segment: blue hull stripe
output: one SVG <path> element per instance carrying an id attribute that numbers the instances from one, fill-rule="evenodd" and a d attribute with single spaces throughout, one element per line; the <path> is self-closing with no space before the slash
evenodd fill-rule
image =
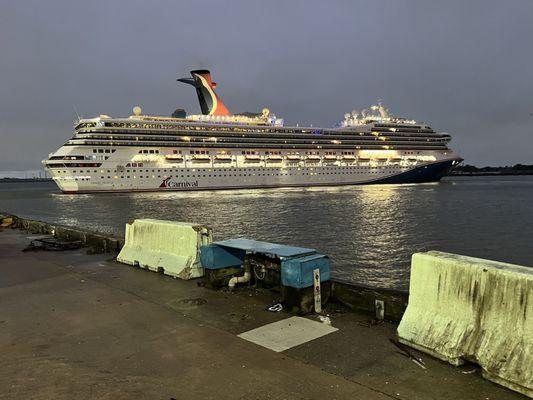
<path id="1" fill-rule="evenodd" d="M 459 160 L 449 160 L 445 161 L 421 166 L 405 172 L 392 176 L 368 182 L 364 182 L 364 184 L 392 184 L 415 183 L 423 183 L 439 181 L 444 176 L 454 167 L 454 161 L 461 161 Z"/>

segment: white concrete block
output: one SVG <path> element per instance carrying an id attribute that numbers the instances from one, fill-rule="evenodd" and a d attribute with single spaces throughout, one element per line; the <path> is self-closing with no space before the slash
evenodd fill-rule
<path id="1" fill-rule="evenodd" d="M 434 251 L 413 254 L 411 269 L 410 291 L 408 307 L 398 328 L 399 337 L 401 342 L 456 365 L 468 360 L 480 365 L 486 378 L 533 398 L 533 268 Z"/>
<path id="2" fill-rule="evenodd" d="M 199 256 L 200 246 L 212 243 L 212 236 L 211 229 L 203 225 L 180 222 L 156 220 L 152 219 L 138 219 L 126 225 L 125 243 L 118 256 L 117 261 L 131 265 L 138 265 L 143 268 L 161 272 L 174 277 L 184 279 L 189 279 L 203 276 L 203 269 Z"/>

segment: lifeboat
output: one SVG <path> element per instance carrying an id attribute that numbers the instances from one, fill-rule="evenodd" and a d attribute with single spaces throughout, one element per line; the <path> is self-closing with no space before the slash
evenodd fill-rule
<path id="1" fill-rule="evenodd" d="M 269 155 L 267 158 L 267 162 L 281 162 L 283 158 L 282 157 L 281 155 Z"/>
<path id="2" fill-rule="evenodd" d="M 391 161 L 394 162 L 401 162 L 402 160 L 402 158 L 398 157 L 394 157 L 396 158 L 391 158 L 390 162 Z"/>
<path id="3" fill-rule="evenodd" d="M 245 157 L 245 161 L 248 162 L 260 162 L 260 156 L 258 155 L 246 155 Z"/>
<path id="4" fill-rule="evenodd" d="M 343 155 L 342 159 L 350 162 L 356 161 L 355 160 L 356 157 L 353 155 Z"/>
<path id="5" fill-rule="evenodd" d="M 218 154 L 220 155 L 216 155 L 215 160 L 217 162 L 230 162 L 232 161 L 232 157 L 230 155 L 224 154 Z"/>
<path id="6" fill-rule="evenodd" d="M 203 162 L 203 163 L 212 161 L 211 160 L 211 158 L 209 155 L 203 154 L 199 154 L 201 155 L 194 155 L 192 158 L 193 162 L 199 162 L 199 163 Z"/>
<path id="7" fill-rule="evenodd" d="M 287 155 L 286 158 L 287 161 L 290 162 L 297 162 L 301 161 L 301 157 L 298 155 Z"/>
<path id="8" fill-rule="evenodd" d="M 336 162 L 337 160 L 337 156 L 333 155 L 325 155 L 323 161 L 326 162 Z"/>
<path id="9" fill-rule="evenodd" d="M 306 161 L 309 162 L 313 163 L 320 162 L 320 156 L 316 155 L 310 155 L 306 157 Z"/>
<path id="10" fill-rule="evenodd" d="M 365 158 L 359 157 L 358 160 L 360 162 L 369 162 L 370 160 L 370 158 Z"/>
<path id="11" fill-rule="evenodd" d="M 179 154 L 168 154 L 170 155 L 166 155 L 165 158 L 167 161 L 174 162 L 179 162 L 183 161 L 183 156 Z"/>

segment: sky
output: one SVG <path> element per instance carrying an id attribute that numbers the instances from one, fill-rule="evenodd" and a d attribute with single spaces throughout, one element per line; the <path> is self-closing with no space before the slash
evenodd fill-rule
<path id="1" fill-rule="evenodd" d="M 140 105 L 146 114 L 170 115 L 175 108 L 184 108 L 190 113 L 200 113 L 195 93 L 190 86 L 176 83 L 176 78 L 189 76 L 188 70 L 202 68 L 211 69 L 219 95 L 232 112 L 258 111 L 266 106 L 289 124 L 335 125 L 347 111 L 369 107 L 380 97 L 393 114 L 413 118 L 453 135 L 451 146 L 469 163 L 480 166 L 493 165 L 533 164 L 533 0 L 410 1 L 406 0 L 340 1 L 263 1 L 200 1 L 0 0 L 0 170 L 38 169 L 41 161 L 70 138 L 77 112 L 85 117 L 106 114 L 117 117 L 130 115 L 133 106 Z"/>

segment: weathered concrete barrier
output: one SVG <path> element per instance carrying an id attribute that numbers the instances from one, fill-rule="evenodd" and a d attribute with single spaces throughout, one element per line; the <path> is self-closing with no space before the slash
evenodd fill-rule
<path id="1" fill-rule="evenodd" d="M 189 279 L 203 276 L 203 269 L 200 259 L 200 246 L 210 244 L 212 240 L 212 232 L 209 227 L 197 224 L 149 219 L 138 219 L 130 223 L 126 224 L 125 243 L 117 257 L 117 261 L 131 265 L 137 265 L 154 271 L 158 271 L 177 278 Z"/>
<path id="2" fill-rule="evenodd" d="M 55 225 L 40 221 L 25 219 L 14 216 L 13 227 L 24 230 L 33 234 L 49 234 L 53 235 L 55 230 Z"/>
<path id="3" fill-rule="evenodd" d="M 461 365 L 465 360 L 477 363 L 482 367 L 484 377 L 533 398 L 533 269 L 526 267 L 445 253 L 432 251 L 425 253 L 415 253 L 412 259 L 409 304 L 397 330 L 401 342 L 456 365 Z"/>

